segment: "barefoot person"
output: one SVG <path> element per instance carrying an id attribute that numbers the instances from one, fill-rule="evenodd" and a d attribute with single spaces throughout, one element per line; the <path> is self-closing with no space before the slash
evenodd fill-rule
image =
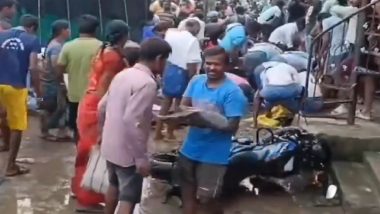
<path id="1" fill-rule="evenodd" d="M 169 29 L 166 33 L 165 40 L 169 43 L 173 50 L 173 52 L 168 59 L 168 63 L 163 76 L 163 93 L 165 97 L 161 104 L 161 108 L 160 115 L 164 115 L 168 114 L 173 102 L 176 108 L 178 108 L 183 94 L 191 77 L 196 73 L 201 62 L 201 51 L 199 42 L 196 37 L 200 29 L 200 25 L 198 21 L 194 20 L 190 20 L 185 23 L 186 30 Z M 158 120 L 155 136 L 155 139 L 159 140 L 164 137 L 162 133 L 163 124 Z M 175 139 L 173 127 L 169 125 L 167 131 L 167 135 L 168 139 Z"/>
<path id="2" fill-rule="evenodd" d="M 77 154 L 75 166 L 75 176 L 73 179 L 72 189 L 78 200 L 80 206 L 76 209 L 79 211 L 87 211 L 93 209 L 100 203 L 104 201 L 103 195 L 88 191 L 80 187 L 81 181 L 87 165 L 88 160 L 92 147 L 98 143 L 100 131 L 98 127 L 97 113 L 98 115 L 97 107 L 100 100 L 107 91 L 110 84 L 115 75 L 122 70 L 125 66 L 123 58 L 123 49 L 128 37 L 128 26 L 124 21 L 118 20 L 114 20 L 107 24 L 106 43 L 104 43 L 97 56 L 95 57 L 90 75 L 89 84 L 88 88 L 79 108 L 78 121 L 77 120 L 79 135 L 80 136 L 77 150 Z"/>
<path id="3" fill-rule="evenodd" d="M 132 214 L 135 206 L 139 202 L 141 197 L 143 177 L 149 176 L 150 166 L 147 154 L 147 144 L 151 127 L 153 102 L 156 99 L 158 86 L 155 79 L 155 75 L 161 74 L 165 67 L 166 60 L 171 52 L 171 48 L 168 43 L 161 39 L 157 38 L 151 38 L 141 44 L 139 63 L 132 67 L 123 71 L 116 75 L 110 86 L 109 91 L 103 98 L 99 105 L 101 121 L 104 121 L 101 149 L 102 155 L 107 161 L 107 165 L 110 185 L 106 197 L 106 209 L 105 214 L 114 214 L 117 205 L 119 204 L 118 214 Z"/>
<path id="4" fill-rule="evenodd" d="M 227 53 L 222 48 L 217 47 L 209 49 L 204 52 L 206 68 L 206 75 L 195 76 L 190 82 L 183 97 L 182 105 L 193 107 L 208 111 L 214 111 L 224 116 L 228 120 L 228 124 L 224 127 L 209 127 L 205 128 L 197 127 L 191 127 L 180 152 L 180 157 L 178 164 L 182 193 L 183 201 L 184 214 L 193 214 L 197 213 L 196 199 L 199 199 L 201 204 L 207 206 L 207 213 L 212 214 L 222 214 L 223 210 L 217 199 L 220 194 L 232 143 L 231 139 L 238 129 L 240 118 L 244 116 L 247 106 L 247 101 L 238 85 L 228 78 L 225 73 L 228 68 L 229 58 Z"/>
<path id="5" fill-rule="evenodd" d="M 27 101 L 28 91 L 26 84 L 28 71 L 30 71 L 32 79 L 32 84 L 38 97 L 40 97 L 39 74 L 37 54 L 41 51 L 38 37 L 35 35 L 38 29 L 39 21 L 37 17 L 30 15 L 25 15 L 20 18 L 21 26 L 16 28 L 0 32 L 0 102 L 6 111 L 6 120 L 2 120 L 1 128 L 4 142 L 4 146 L 0 148 L 1 151 L 10 151 L 6 173 L 6 176 L 15 176 L 27 173 L 29 170 L 16 164 L 17 155 L 20 147 L 22 136 L 22 132 L 27 129 Z"/>

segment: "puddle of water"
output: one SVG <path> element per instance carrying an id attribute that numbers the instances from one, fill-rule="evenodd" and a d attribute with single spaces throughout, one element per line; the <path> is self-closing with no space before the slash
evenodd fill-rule
<path id="1" fill-rule="evenodd" d="M 33 211 L 32 202 L 30 198 L 26 198 L 22 199 L 18 199 L 17 202 L 17 214 L 33 214 Z"/>

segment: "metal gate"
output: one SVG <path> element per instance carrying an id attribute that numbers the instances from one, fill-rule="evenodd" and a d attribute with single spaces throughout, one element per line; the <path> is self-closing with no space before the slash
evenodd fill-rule
<path id="1" fill-rule="evenodd" d="M 80 15 L 89 14 L 96 16 L 101 20 L 101 26 L 98 33 L 98 37 L 102 39 L 103 32 L 106 24 L 109 20 L 116 19 L 121 19 L 127 21 L 131 28 L 131 38 L 136 41 L 140 40 L 141 31 L 141 27 L 147 16 L 148 4 L 148 0 L 18 0 L 19 4 L 17 18 L 14 23 L 16 26 L 18 22 L 18 17 L 26 13 L 35 15 L 40 18 L 40 27 L 39 34 L 43 45 L 50 39 L 50 29 L 51 23 L 58 19 L 66 19 L 70 21 L 72 35 L 72 39 L 78 36 L 78 27 L 76 21 Z"/>

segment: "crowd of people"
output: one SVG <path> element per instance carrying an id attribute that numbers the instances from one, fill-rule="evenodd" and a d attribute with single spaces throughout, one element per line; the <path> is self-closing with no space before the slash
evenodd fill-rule
<path id="1" fill-rule="evenodd" d="M 70 23 L 66 20 L 56 20 L 51 27 L 51 38 L 42 54 L 37 33 L 40 21 L 34 15 L 23 15 L 20 19 L 20 26 L 14 28 L 10 22 L 16 13 L 16 2 L 12 0 L 0 0 L 0 91 L 2 144 L 0 152 L 10 151 L 5 176 L 15 176 L 28 173 L 29 169 L 15 163 L 23 133 L 27 129 L 28 111 L 26 103 L 28 95 L 27 74 L 31 76 L 32 87 L 38 101 L 42 139 L 50 141 L 64 141 L 73 140 L 76 144 L 75 176 L 72 181 L 72 192 L 78 203 L 78 211 L 97 211 L 105 201 L 105 213 L 113 214 L 117 206 L 120 214 L 132 213 L 135 206 L 140 202 L 143 178 L 149 175 L 150 166 L 147 148 L 153 120 L 152 106 L 160 101 L 160 117 L 190 107 L 218 113 L 227 119 L 228 123 L 223 127 L 210 124 L 191 125 L 180 152 L 179 170 L 183 200 L 183 211 L 187 214 L 197 213 L 197 201 L 207 206 L 208 213 L 224 213 L 218 201 L 230 150 L 232 137 L 238 130 L 240 121 L 248 112 L 249 102 L 257 106 L 263 99 L 267 110 L 280 105 L 294 113 L 300 111 L 300 100 L 306 92 L 311 97 L 321 99 L 311 99 L 307 111 L 321 111 L 323 94 L 316 81 L 310 81 L 309 88 L 305 89 L 311 39 L 357 10 L 360 3 L 354 0 L 289 0 L 273 0 L 254 4 L 250 1 L 220 0 L 209 11 L 202 0 L 156 0 L 150 5 L 148 19 L 142 28 L 141 43 L 130 41 L 128 24 L 121 20 L 112 20 L 106 25 L 103 42 L 95 36 L 100 23 L 97 17 L 83 14 L 77 21 L 79 28 L 79 37 L 70 41 Z M 321 46 L 316 50 L 318 59 L 314 59 L 313 67 L 335 67 L 330 70 L 337 82 L 345 81 L 342 62 L 350 61 L 356 32 L 356 18 L 351 18 L 348 25 L 340 25 L 323 38 Z M 81 184 L 92 148 L 100 143 L 102 156 L 106 159 L 110 185 L 106 196 L 83 188 Z M 176 125 L 157 120 L 155 125 L 154 140 L 176 139 Z M 366 105 L 363 110 L 358 111 L 358 117 L 369 120 L 373 101 L 364 96 Z M 342 113 L 343 106 L 333 110 Z M 319 59 L 325 63 L 321 66 Z M 58 130 L 55 134 L 51 130 Z"/>

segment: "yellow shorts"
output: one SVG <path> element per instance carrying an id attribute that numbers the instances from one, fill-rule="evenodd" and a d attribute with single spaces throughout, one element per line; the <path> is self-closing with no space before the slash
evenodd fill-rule
<path id="1" fill-rule="evenodd" d="M 24 88 L 15 88 L 11 86 L 7 85 L 0 85 L 0 105 L 6 110 L 7 118 L 7 122 L 10 129 L 13 130 L 23 131 L 27 129 L 27 104 L 28 90 Z"/>

